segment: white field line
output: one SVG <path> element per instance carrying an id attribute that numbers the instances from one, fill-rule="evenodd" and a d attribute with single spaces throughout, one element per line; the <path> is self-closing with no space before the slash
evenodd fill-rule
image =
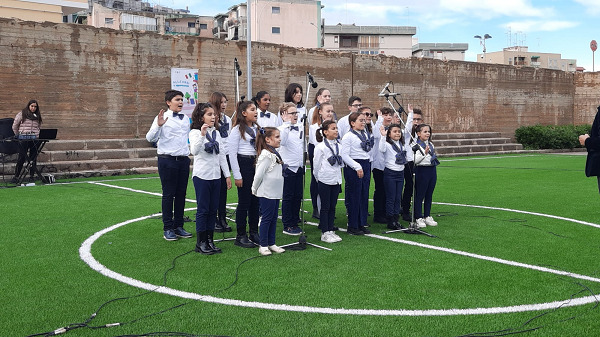
<path id="1" fill-rule="evenodd" d="M 143 289 L 165 294 L 212 303 L 273 310 L 313 313 L 356 315 L 394 316 L 442 316 L 492 314 L 521 312 L 554 309 L 558 307 L 567 307 L 587 304 L 597 302 L 596 296 L 589 296 L 568 300 L 503 307 L 454 309 L 401 310 L 356 309 L 334 308 L 302 306 L 227 299 L 187 292 L 143 282 L 112 271 L 103 265 L 91 255 L 91 246 L 96 240 L 106 233 L 131 223 L 143 220 L 159 215 L 160 213 L 129 220 L 109 227 L 99 231 L 84 241 L 79 250 L 81 259 L 93 269 L 106 276 L 127 284 Z M 470 253 L 447 248 L 428 245 L 370 234 L 370 237 L 436 250 L 497 263 L 565 276 L 596 282 L 600 282 L 600 279 L 553 269 Z M 591 225 L 596 225 L 572 219 L 510 209 L 457 204 L 437 203 L 449 205 L 468 207 L 477 207 L 487 209 L 495 209 L 544 216 Z M 154 193 L 105 184 L 100 184 L 104 186 L 124 189 L 135 192 L 152 194 Z"/>

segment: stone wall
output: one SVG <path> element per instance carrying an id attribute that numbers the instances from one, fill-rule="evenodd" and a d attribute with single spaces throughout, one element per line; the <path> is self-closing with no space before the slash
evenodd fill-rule
<path id="1" fill-rule="evenodd" d="M 212 91 L 224 91 L 230 99 L 229 114 L 233 111 L 234 94 L 233 59 L 237 57 L 244 73 L 240 78 L 241 95 L 246 93 L 245 43 L 193 37 L 173 37 L 144 32 L 121 31 L 80 25 L 30 22 L 0 18 L 0 118 L 15 116 L 32 97 L 38 100 L 44 117 L 44 127 L 58 127 L 60 139 L 129 138 L 144 137 L 155 115 L 164 105 L 164 92 L 170 87 L 170 70 L 175 67 L 199 69 L 199 101 L 207 100 Z M 405 107 L 409 102 L 422 107 L 435 132 L 486 131 L 500 131 L 506 136 L 512 136 L 515 129 L 520 125 L 591 123 L 599 100 L 600 76 L 596 73 L 575 74 L 551 70 L 452 61 L 448 62 L 428 59 L 402 59 L 384 56 L 364 56 L 318 50 L 297 49 L 273 44 L 253 43 L 253 92 L 268 90 L 273 100 L 271 111 L 281 102 L 286 84 L 296 81 L 304 86 L 306 70 L 314 74 L 319 86 L 331 89 L 335 109 L 339 116 L 347 114 L 347 98 L 353 94 L 362 97 L 364 103 L 374 108 L 386 105 L 385 99 L 376 97 L 383 85 L 390 80 L 394 82 L 393 90 L 403 95 L 399 98 Z M 311 89 L 311 105 L 316 89 Z"/>

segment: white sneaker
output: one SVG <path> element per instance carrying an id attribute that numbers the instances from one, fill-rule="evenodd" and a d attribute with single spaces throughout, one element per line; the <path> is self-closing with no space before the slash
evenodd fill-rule
<path id="1" fill-rule="evenodd" d="M 321 236 L 321 241 L 328 243 L 332 243 L 337 242 L 333 236 L 331 236 L 331 232 L 329 231 L 325 232 L 323 232 Z"/>
<path id="2" fill-rule="evenodd" d="M 430 216 L 428 217 L 426 217 L 424 221 L 427 226 L 436 226 L 439 224 Z"/>
<path id="3" fill-rule="evenodd" d="M 259 247 L 259 254 L 263 256 L 266 256 L 271 255 L 271 250 L 270 252 L 269 247 L 261 247 L 263 246 Z"/>
<path id="4" fill-rule="evenodd" d="M 422 218 L 420 218 L 416 220 L 416 226 L 419 228 L 425 228 L 427 225 L 424 219 Z"/>
<path id="5" fill-rule="evenodd" d="M 339 242 L 342 241 L 342 238 L 335 233 L 335 231 L 331 231 L 329 232 L 331 237 L 334 238 L 335 242 Z"/>
<path id="6" fill-rule="evenodd" d="M 272 246 L 268 246 L 268 250 L 269 250 L 275 253 L 281 253 L 285 252 L 285 249 L 282 248 L 275 245 L 270 245 Z"/>

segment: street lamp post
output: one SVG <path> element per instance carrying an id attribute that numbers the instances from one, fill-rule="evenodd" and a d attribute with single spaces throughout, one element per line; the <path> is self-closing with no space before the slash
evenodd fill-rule
<path id="1" fill-rule="evenodd" d="M 485 63 L 485 55 L 486 51 L 485 40 L 488 39 L 492 38 L 492 36 L 488 34 L 485 34 L 483 37 L 479 35 L 475 35 L 474 38 L 476 38 L 480 40 L 480 44 L 483 48 L 483 53 L 482 58 L 484 61 Z"/>

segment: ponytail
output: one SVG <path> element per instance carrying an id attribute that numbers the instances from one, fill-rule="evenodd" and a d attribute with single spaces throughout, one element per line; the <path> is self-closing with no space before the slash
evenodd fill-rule
<path id="1" fill-rule="evenodd" d="M 267 149 L 269 152 L 273 152 L 266 142 L 266 137 L 271 137 L 275 134 L 274 133 L 279 131 L 277 128 L 273 127 L 268 127 L 260 128 L 259 126 L 258 131 L 256 137 L 256 151 L 259 156 L 263 149 Z"/>
<path id="2" fill-rule="evenodd" d="M 336 124 L 336 122 L 331 120 L 329 120 L 324 122 L 323 122 L 322 126 L 318 129 L 317 130 L 315 135 L 317 142 L 321 142 L 325 139 L 324 132 L 324 131 L 329 130 L 330 125 L 332 124 Z"/>

